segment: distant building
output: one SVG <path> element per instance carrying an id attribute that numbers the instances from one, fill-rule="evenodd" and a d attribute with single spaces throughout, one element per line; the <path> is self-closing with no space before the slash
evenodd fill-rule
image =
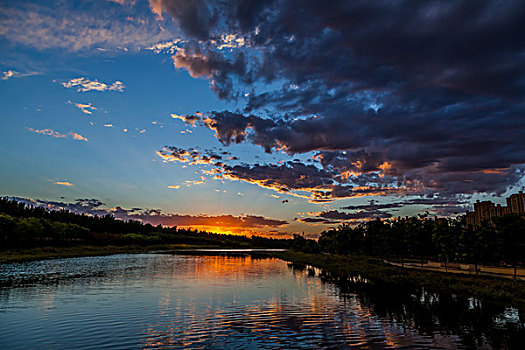
<path id="1" fill-rule="evenodd" d="M 522 190 L 518 193 L 512 195 L 506 199 L 507 203 L 507 207 L 488 201 L 477 201 L 474 204 L 474 212 L 467 211 L 466 216 L 466 223 L 471 225 L 478 226 L 484 221 L 489 221 L 496 217 L 500 217 L 509 214 L 525 215 L 525 195 Z"/>
<path id="2" fill-rule="evenodd" d="M 524 214 L 525 212 L 525 195 L 521 190 L 519 193 L 511 195 L 507 200 L 507 205 L 509 212 L 509 213 L 518 214 Z"/>

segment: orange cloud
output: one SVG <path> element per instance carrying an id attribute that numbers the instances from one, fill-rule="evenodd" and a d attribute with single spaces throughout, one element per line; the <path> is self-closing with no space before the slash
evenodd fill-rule
<path id="1" fill-rule="evenodd" d="M 56 181 L 55 183 L 56 185 L 60 185 L 70 187 L 74 186 L 75 185 L 70 182 L 66 181 Z"/>
<path id="2" fill-rule="evenodd" d="M 75 140 L 79 141 L 83 141 L 87 142 L 89 140 L 76 132 L 70 132 L 67 134 L 63 134 L 61 133 L 48 128 L 44 129 L 32 129 L 34 128 L 27 127 L 28 130 L 32 132 L 45 135 L 54 137 L 55 138 L 65 138 L 68 136 Z"/>
<path id="3" fill-rule="evenodd" d="M 94 106 L 90 103 L 86 104 L 80 103 L 73 103 L 72 101 L 68 101 L 69 104 L 73 104 L 78 108 L 84 113 L 90 115 L 92 114 L 92 111 L 97 110 L 97 107 Z"/>
<path id="4" fill-rule="evenodd" d="M 30 128 L 28 127 L 27 129 L 32 132 L 45 135 L 54 137 L 55 138 L 64 138 L 68 135 L 62 134 L 60 133 L 48 128 L 44 129 L 39 129 L 41 130 Z"/>
<path id="5" fill-rule="evenodd" d="M 489 169 L 485 169 L 481 171 L 482 173 L 487 174 L 496 174 L 503 175 L 507 173 L 509 169 L 510 168 L 493 168 Z"/>
<path id="6" fill-rule="evenodd" d="M 150 8 L 153 13 L 157 15 L 159 19 L 162 19 L 162 0 L 149 0 Z"/>
<path id="7" fill-rule="evenodd" d="M 79 134 L 75 132 L 70 132 L 69 134 L 74 140 L 83 141 L 87 142 L 88 140 L 88 139 Z"/>

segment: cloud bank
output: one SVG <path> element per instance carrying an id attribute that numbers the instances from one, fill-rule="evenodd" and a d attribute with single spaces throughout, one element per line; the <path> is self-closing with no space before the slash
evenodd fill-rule
<path id="1" fill-rule="evenodd" d="M 225 1 L 220 3 L 202 0 L 187 1 L 151 0 L 151 8 L 158 15 L 170 18 L 181 27 L 186 36 L 172 56 L 175 68 L 186 70 L 193 77 L 209 79 L 213 89 L 220 98 L 237 100 L 243 106 L 237 110 L 215 111 L 199 115 L 176 116 L 187 123 L 212 129 L 222 145 L 248 143 L 262 147 L 267 153 L 284 152 L 290 155 L 313 153 L 317 166 L 295 164 L 283 166 L 219 166 L 226 177 L 242 179 L 282 191 L 293 189 L 321 190 L 313 197 L 320 199 L 324 190 L 328 198 L 347 198 L 363 189 L 363 194 L 385 194 L 398 193 L 449 196 L 483 193 L 501 194 L 524 177 L 525 165 L 525 55 L 525 3 L 519 0 L 502 2 L 494 0 L 442 2 L 430 1 L 363 1 L 322 3 L 317 1 Z M 244 45 L 222 52 L 211 42 L 226 34 L 241 38 Z M 288 172 L 303 179 L 303 183 L 289 183 L 286 179 Z"/>

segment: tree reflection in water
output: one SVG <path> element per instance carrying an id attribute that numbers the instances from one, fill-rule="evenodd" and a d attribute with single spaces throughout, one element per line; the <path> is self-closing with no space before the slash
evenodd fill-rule
<path id="1" fill-rule="evenodd" d="M 318 276 L 322 282 L 336 285 L 340 293 L 340 297 L 346 301 L 356 299 L 361 306 L 369 310 L 371 315 L 390 320 L 427 336 L 456 335 L 460 337 L 463 345 L 469 348 L 476 348 L 489 345 L 493 348 L 525 349 L 525 322 L 517 309 L 499 304 L 484 302 L 474 298 L 430 291 L 423 288 L 405 287 L 374 281 L 370 281 L 358 275 L 341 277 L 324 270 L 305 265 L 289 263 L 289 268 L 296 273 L 305 273 L 309 276 Z"/>

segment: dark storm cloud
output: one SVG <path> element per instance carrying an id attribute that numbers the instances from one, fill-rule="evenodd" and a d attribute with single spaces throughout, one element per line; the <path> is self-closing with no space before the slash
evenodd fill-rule
<path id="1" fill-rule="evenodd" d="M 191 46 L 187 45 L 185 49 L 179 50 L 172 58 L 175 68 L 182 68 L 187 70 L 193 78 L 203 77 L 211 79 L 212 83 L 212 90 L 222 99 L 231 99 L 237 96 L 232 92 L 233 88 L 232 76 L 242 77 L 242 80 L 246 82 L 250 80 L 247 70 L 246 61 L 242 53 L 237 55 L 235 60 L 231 61 L 211 50 L 206 50 L 202 51 L 198 46 Z"/>
<path id="2" fill-rule="evenodd" d="M 346 206 L 340 208 L 342 209 L 362 212 L 366 212 L 371 214 L 375 213 L 379 213 L 383 210 L 395 211 L 397 209 L 412 205 L 421 205 L 425 206 L 427 211 L 439 216 L 449 216 L 463 213 L 471 208 L 470 204 L 464 199 L 455 198 L 443 196 L 443 198 L 436 197 L 430 198 L 414 198 L 406 200 L 389 203 L 380 203 L 376 201 L 371 201 L 367 204 Z"/>
<path id="3" fill-rule="evenodd" d="M 104 205 L 104 203 L 97 199 L 84 199 L 80 198 L 75 200 L 76 204 L 82 207 L 87 208 L 97 208 Z M 136 210 L 142 210 L 139 208 L 133 208 Z"/>
<path id="4" fill-rule="evenodd" d="M 362 219 L 383 218 L 389 218 L 393 216 L 388 213 L 376 210 L 366 211 L 361 211 L 353 213 L 349 213 L 341 212 L 337 210 L 331 210 L 329 211 L 321 212 L 318 216 L 322 218 L 336 220 L 358 220 Z"/>
<path id="5" fill-rule="evenodd" d="M 309 224 L 315 224 L 313 225 L 320 224 L 337 224 L 341 222 L 339 221 L 335 221 L 327 219 L 319 218 L 295 218 L 294 220 L 298 222 Z"/>
<path id="6" fill-rule="evenodd" d="M 309 213 L 309 215 L 315 215 L 314 217 L 298 218 L 293 219 L 299 222 L 308 224 L 313 225 L 330 225 L 348 222 L 356 223 L 363 222 L 373 219 L 388 219 L 393 216 L 389 213 L 374 209 L 369 210 L 361 210 L 353 213 L 349 213 L 343 212 L 336 210 L 329 210 L 316 213 Z"/>
<path id="7" fill-rule="evenodd" d="M 350 82 L 360 88 L 378 87 L 382 84 L 392 85 L 409 83 L 413 85 L 449 87 L 463 91 L 517 97 L 523 96 L 523 76 L 524 72 L 522 50 L 525 44 L 525 4 L 519 0 L 500 1 L 494 0 L 466 0 L 451 2 L 443 2 L 432 0 L 378 1 L 342 1 L 320 2 L 315 0 L 251 1 L 228 0 L 219 2 L 199 0 L 151 0 L 157 7 L 172 16 L 189 38 L 204 41 L 226 33 L 235 33 L 245 37 L 264 54 L 263 61 L 257 65 L 260 77 L 278 76 L 293 77 L 295 82 L 307 82 L 316 77 L 328 83 Z"/>
<path id="8" fill-rule="evenodd" d="M 150 5 L 153 11 L 161 16 L 162 12 L 166 12 L 176 20 L 181 28 L 189 35 L 198 39 L 205 39 L 209 36 L 211 28 L 217 23 L 217 15 L 211 11 L 211 9 L 204 0 L 180 0 L 176 1 L 164 0 L 150 0 Z"/>
<path id="9" fill-rule="evenodd" d="M 436 206 L 451 205 L 458 206 L 467 204 L 467 201 L 454 198 L 414 198 L 402 201 L 395 202 L 389 203 L 380 203 L 377 201 L 371 200 L 368 204 L 352 205 L 341 207 L 341 209 L 349 210 L 372 211 L 384 209 L 392 209 L 401 208 L 408 205 L 423 205 Z"/>
<path id="10" fill-rule="evenodd" d="M 203 0 L 183 2 L 192 10 L 187 12 L 170 10 L 178 1 L 162 1 L 163 7 L 189 36 L 188 48 L 199 46 L 203 50 L 186 51 L 196 62 L 179 64 L 193 75 L 205 75 L 212 81 L 215 92 L 224 99 L 249 94 L 244 110 L 212 112 L 200 119 L 201 124 L 215 130 L 218 140 L 224 144 L 247 142 L 261 146 L 267 153 L 282 150 L 290 154 L 315 152 L 324 173 L 329 173 L 334 181 L 351 185 L 332 190 L 330 196 L 341 199 L 350 187 L 390 187 L 394 184 L 410 193 L 438 193 L 445 196 L 483 192 L 500 194 L 523 178 L 525 157 L 525 1 L 469 0 L 445 2 L 431 0 L 371 1 L 235 1 L 207 2 Z M 225 52 L 215 49 L 211 42 L 224 33 L 242 37 L 247 45 Z M 272 83 L 272 89 L 257 90 L 263 83 Z"/>

